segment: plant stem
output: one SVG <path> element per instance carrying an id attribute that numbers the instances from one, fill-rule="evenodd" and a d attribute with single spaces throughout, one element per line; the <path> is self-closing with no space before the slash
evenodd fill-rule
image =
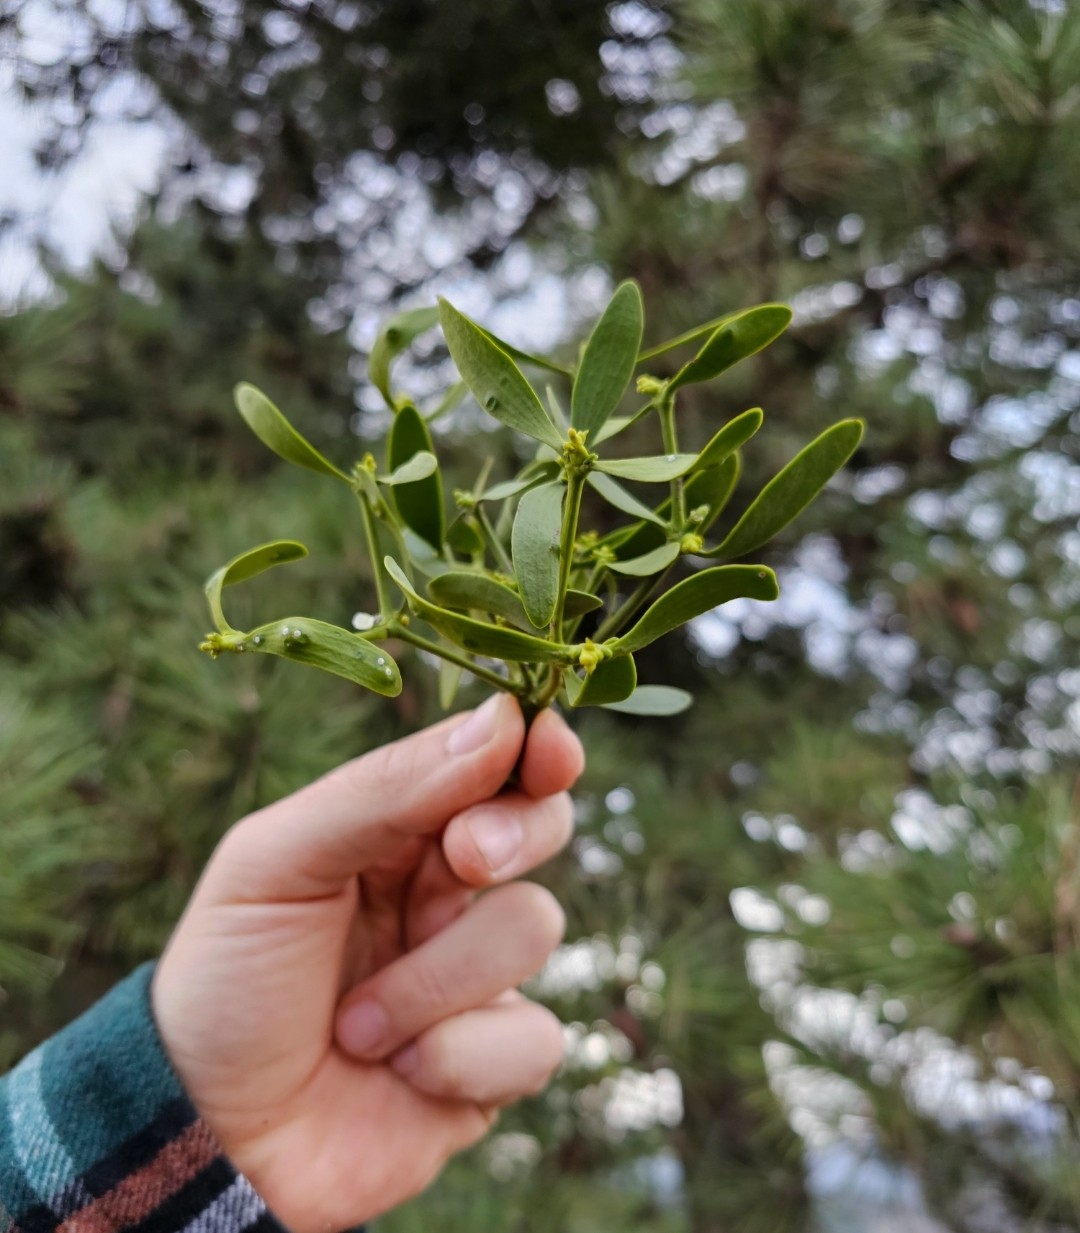
<path id="1" fill-rule="evenodd" d="M 622 605 L 603 622 L 592 637 L 599 643 L 619 632 L 626 623 L 652 596 L 662 584 L 669 570 L 665 570 L 651 579 L 645 579 L 639 584 Z"/>
<path id="2" fill-rule="evenodd" d="M 393 540 L 397 551 L 399 563 L 410 581 L 415 581 L 415 574 L 412 557 L 406 544 L 400 527 L 392 515 L 380 519 Z"/>
<path id="3" fill-rule="evenodd" d="M 596 562 L 583 588 L 586 593 L 593 594 L 598 590 L 604 574 L 607 569 L 607 564 L 602 560 Z M 564 630 L 564 641 L 569 642 L 574 638 L 583 619 L 583 615 L 574 619 Z"/>
<path id="4" fill-rule="evenodd" d="M 521 694 L 521 686 L 501 676 L 492 670 L 474 662 L 465 655 L 416 633 L 408 626 L 396 619 L 389 620 L 386 627 L 388 634 L 461 667 L 473 675 L 506 692 L 517 694 Z"/>
<path id="5" fill-rule="evenodd" d="M 573 558 L 582 498 L 587 472 L 576 467 L 567 467 L 567 491 L 564 504 L 560 544 L 560 563 L 556 604 L 551 623 L 551 637 L 557 641 L 562 641 L 561 631 L 566 595 L 573 566 Z"/>
<path id="6" fill-rule="evenodd" d="M 553 701 L 561 684 L 565 669 L 563 665 L 552 665 L 547 684 L 537 700 L 541 709 Z"/>
<path id="7" fill-rule="evenodd" d="M 607 569 L 607 562 L 603 560 L 599 560 L 595 562 L 582 590 L 591 595 L 599 588 L 604 574 Z"/>
<path id="8" fill-rule="evenodd" d="M 450 387 L 435 408 L 424 416 L 425 421 L 429 424 L 443 415 L 453 410 L 462 399 L 468 390 L 464 382 L 460 381 Z"/>
<path id="9" fill-rule="evenodd" d="M 374 517 L 367 499 L 362 492 L 357 491 L 356 495 L 361 509 L 366 541 L 375 581 L 380 614 L 384 622 L 389 621 L 393 611 L 385 570 L 378 552 L 378 540 Z"/>
<path id="10" fill-rule="evenodd" d="M 514 573 L 513 565 L 486 512 L 480 502 L 476 507 L 475 513 L 490 548 L 501 570 L 512 577 Z"/>
<path id="11" fill-rule="evenodd" d="M 678 441 L 675 420 L 674 394 L 665 393 L 658 405 L 665 452 L 671 454 L 678 454 Z M 683 480 L 679 477 L 671 481 L 671 507 L 675 524 L 681 532 L 685 528 L 686 520 L 685 498 Z"/>

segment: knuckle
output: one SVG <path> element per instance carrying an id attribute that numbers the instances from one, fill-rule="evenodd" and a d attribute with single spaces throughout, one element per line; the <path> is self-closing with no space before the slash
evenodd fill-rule
<path id="1" fill-rule="evenodd" d="M 450 1002 L 445 974 L 437 964 L 426 962 L 418 962 L 409 976 L 410 1001 L 423 1008 L 424 1013 L 438 1012 Z"/>
<path id="2" fill-rule="evenodd" d="M 388 744 L 366 754 L 341 768 L 353 789 L 366 794 L 374 791 L 380 795 L 392 799 L 414 783 L 423 768 L 418 764 L 412 741 L 405 739 Z"/>
<path id="3" fill-rule="evenodd" d="M 238 881 L 245 882 L 258 857 L 267 848 L 267 830 L 259 813 L 254 813 L 244 817 L 230 826 L 218 842 L 207 871 L 209 882 L 228 884 Z"/>
<path id="4" fill-rule="evenodd" d="M 249 815 L 232 824 L 225 832 L 217 844 L 213 857 L 216 864 L 223 865 L 234 865 L 244 860 L 250 841 L 250 833 L 252 829 L 252 820 L 256 815 Z"/>

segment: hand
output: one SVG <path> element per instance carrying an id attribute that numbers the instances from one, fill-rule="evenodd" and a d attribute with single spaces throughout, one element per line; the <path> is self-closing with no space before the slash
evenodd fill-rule
<path id="1" fill-rule="evenodd" d="M 520 755 L 525 725 L 515 700 L 500 694 L 477 709 L 351 761 L 303 790 L 242 820 L 224 836 L 158 966 L 152 988 L 153 1009 L 168 1053 L 198 1109 L 238 1169 L 245 1173 L 278 1218 L 298 1233 L 341 1229 L 368 1220 L 424 1189 L 452 1154 L 483 1137 L 501 1106 L 542 1088 L 562 1059 L 562 1030 L 553 1015 L 516 993 L 516 986 L 537 972 L 562 936 L 565 918 L 552 895 L 535 884 L 514 882 L 475 899 L 473 889 L 501 884 L 546 860 L 565 844 L 572 828 L 568 789 L 583 768 L 582 747 L 550 710 L 536 718 L 525 744 L 520 790 L 500 792 Z"/>

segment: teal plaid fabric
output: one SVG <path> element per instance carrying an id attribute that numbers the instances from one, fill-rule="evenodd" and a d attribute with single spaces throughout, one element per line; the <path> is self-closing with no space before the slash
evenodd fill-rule
<path id="1" fill-rule="evenodd" d="M 26 1058 L 0 1082 L 0 1233 L 218 1233 L 285 1233 L 248 1181 L 232 1167 L 185 1093 L 164 1052 L 150 1011 L 149 986 L 153 965 L 143 966 L 98 1004 Z"/>

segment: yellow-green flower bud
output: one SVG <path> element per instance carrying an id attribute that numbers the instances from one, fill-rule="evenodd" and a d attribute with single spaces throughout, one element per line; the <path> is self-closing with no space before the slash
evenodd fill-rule
<path id="1" fill-rule="evenodd" d="M 571 427 L 568 431 L 567 436 L 562 448 L 564 466 L 568 469 L 574 469 L 587 468 L 598 456 L 588 450 L 586 443 L 588 432 Z"/>
<path id="2" fill-rule="evenodd" d="M 215 660 L 222 652 L 240 653 L 245 650 L 246 635 L 239 632 L 225 633 L 213 632 L 208 634 L 199 645 L 199 650 L 208 654 Z"/>
<path id="3" fill-rule="evenodd" d="M 587 638 L 579 654 L 578 662 L 585 671 L 587 675 L 591 675 L 600 662 L 607 657 L 603 647 L 596 644 Z"/>

